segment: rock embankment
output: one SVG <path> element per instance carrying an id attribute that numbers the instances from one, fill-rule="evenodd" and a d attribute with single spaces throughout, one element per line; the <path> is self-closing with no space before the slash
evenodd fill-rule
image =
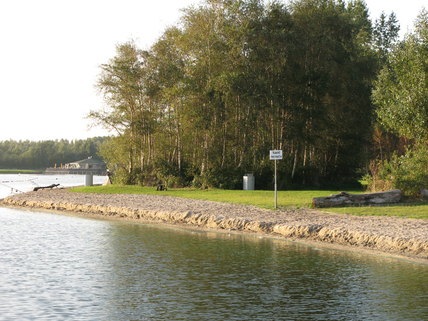
<path id="1" fill-rule="evenodd" d="M 265 235 L 280 236 L 290 240 L 322 242 L 324 244 L 343 245 L 355 250 L 369 250 L 428 261 L 428 221 L 424 220 L 395 218 L 396 217 L 362 217 L 347 215 L 327 213 L 312 209 L 280 210 L 274 211 L 262 209 L 252 206 L 245 206 L 199 200 L 186 199 L 162 195 L 110 194 L 86 194 L 69 192 L 65 189 L 37 191 L 9 196 L 3 200 L 3 205 L 47 209 L 85 213 L 108 219 L 117 219 L 130 220 L 138 222 L 152 222 L 244 232 L 261 233 Z"/>

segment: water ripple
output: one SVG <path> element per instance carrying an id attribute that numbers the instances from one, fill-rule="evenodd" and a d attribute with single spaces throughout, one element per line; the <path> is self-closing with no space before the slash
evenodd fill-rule
<path id="1" fill-rule="evenodd" d="M 156 227 L 91 220 L 39 212 L 0 208 L 0 320 L 423 320 L 428 319 L 428 267 L 391 259 L 359 254 L 318 250 L 285 241 L 214 233 L 195 233 Z"/>

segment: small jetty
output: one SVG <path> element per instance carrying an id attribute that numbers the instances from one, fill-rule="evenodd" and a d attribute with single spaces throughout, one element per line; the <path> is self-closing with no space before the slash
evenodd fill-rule
<path id="1" fill-rule="evenodd" d="M 89 158 L 78 161 L 68 163 L 59 167 L 51 167 L 46 169 L 45 174 L 58 175 L 86 175 L 90 174 L 103 176 L 106 175 L 107 169 L 107 165 L 105 162 L 88 157 Z"/>

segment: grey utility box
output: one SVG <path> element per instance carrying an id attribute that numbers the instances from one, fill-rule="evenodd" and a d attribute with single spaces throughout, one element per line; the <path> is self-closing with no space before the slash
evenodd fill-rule
<path id="1" fill-rule="evenodd" d="M 93 175 L 91 174 L 86 174 L 85 177 L 85 186 L 92 186 L 93 184 Z"/>
<path id="2" fill-rule="evenodd" d="M 243 177 L 243 190 L 254 190 L 255 180 L 253 174 L 245 174 Z"/>

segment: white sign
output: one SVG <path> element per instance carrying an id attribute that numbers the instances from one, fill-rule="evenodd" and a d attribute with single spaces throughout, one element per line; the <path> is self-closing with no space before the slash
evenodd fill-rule
<path id="1" fill-rule="evenodd" d="M 283 158 L 282 150 L 270 150 L 270 160 L 282 160 Z"/>

